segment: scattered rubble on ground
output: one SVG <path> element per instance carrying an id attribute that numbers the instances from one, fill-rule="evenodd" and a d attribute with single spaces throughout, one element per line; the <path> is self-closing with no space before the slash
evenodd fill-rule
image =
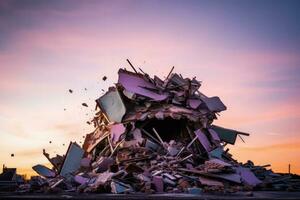
<path id="1" fill-rule="evenodd" d="M 227 144 L 235 144 L 237 137 L 249 136 L 248 133 L 213 125 L 220 112 L 227 109 L 219 97 L 209 97 L 198 91 L 202 83 L 195 78 L 183 78 L 181 74 L 173 73 L 174 66 L 164 81 L 157 76 L 151 77 L 143 71 L 139 72 L 129 63 L 134 72 L 130 72 L 125 69 L 118 69 L 118 82 L 96 101 L 96 113 L 94 119 L 87 124 L 93 124 L 95 128 L 93 132 L 86 135 L 82 147 L 75 142 L 71 142 L 65 155 L 52 157 L 44 150 L 43 153 L 52 165 L 52 169 L 42 165 L 37 165 L 32 168 L 41 176 L 33 177 L 28 184 L 19 185 L 18 192 L 38 191 L 43 192 L 57 192 L 114 193 L 118 194 L 129 193 L 181 193 L 200 194 L 205 192 L 228 193 L 239 191 L 266 190 L 300 190 L 300 181 L 293 178 L 289 175 L 282 175 L 274 173 L 265 166 L 256 166 L 250 161 L 243 164 L 235 160 L 226 148 Z M 88 107 L 85 103 L 81 105 Z M 104 76 L 104 81 L 108 78 Z"/>

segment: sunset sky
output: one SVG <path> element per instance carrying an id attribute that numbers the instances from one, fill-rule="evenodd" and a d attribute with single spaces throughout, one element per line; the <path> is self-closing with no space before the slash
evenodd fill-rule
<path id="1" fill-rule="evenodd" d="M 64 154 L 70 141 L 83 141 L 82 136 L 94 129 L 85 123 L 94 116 L 95 100 L 110 86 L 117 82 L 117 71 L 119 67 L 129 67 L 125 59 L 130 58 L 132 63 L 152 75 L 166 76 L 173 65 L 176 72 L 191 78 L 195 76 L 204 82 L 199 90 L 209 96 L 219 96 L 227 107 L 227 111 L 222 112 L 215 124 L 251 133 L 250 137 L 244 137 L 245 144 L 239 138 L 235 146 L 230 146 L 231 152 L 238 161 L 252 160 L 258 165 L 271 164 L 274 171 L 287 172 L 289 162 L 293 173 L 300 173 L 300 22 L 300 1 L 280 1 L 274 0 L 250 1 L 200 1 L 158 1 L 154 0 L 146 1 L 90 1 L 64 0 L 60 1 L 30 0 L 9 1 L 0 0 L 0 163 L 10 167 L 17 167 L 19 173 L 33 174 L 31 167 L 36 164 L 47 164 L 47 159 L 41 154 L 44 147 L 53 157 L 56 153 Z M 88 104 L 88 108 L 81 106 L 84 101 Z M 108 77 L 107 81 L 101 81 L 104 75 Z M 73 94 L 68 93 L 68 89 L 74 90 Z"/>

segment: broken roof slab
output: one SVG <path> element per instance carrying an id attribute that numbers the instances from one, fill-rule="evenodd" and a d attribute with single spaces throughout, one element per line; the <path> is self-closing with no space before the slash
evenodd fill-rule
<path id="1" fill-rule="evenodd" d="M 65 176 L 69 174 L 70 173 L 74 172 L 79 169 L 81 162 L 82 157 L 84 153 L 84 151 L 77 143 L 73 143 L 71 142 L 70 144 L 61 169 L 60 171 L 60 175 L 63 176 Z"/>
<path id="2" fill-rule="evenodd" d="M 156 101 L 160 101 L 164 100 L 169 96 L 166 94 L 160 94 L 157 92 L 153 92 L 155 91 L 159 91 L 157 87 L 151 83 L 145 80 L 143 75 L 134 73 L 121 69 L 120 69 L 118 73 L 119 75 L 118 83 L 120 83 L 125 89 L 126 90 L 132 93 L 139 94 L 139 95 L 147 97 Z"/>
<path id="3" fill-rule="evenodd" d="M 112 122 L 116 122 L 120 123 L 122 120 L 122 119 L 126 112 L 126 108 L 120 95 L 118 90 L 115 88 L 110 88 L 110 90 L 108 92 L 98 99 L 96 101 L 102 111 L 103 112 L 104 112 L 108 119 Z"/>
<path id="4" fill-rule="evenodd" d="M 234 130 L 221 127 L 220 126 L 212 125 L 212 129 L 218 134 L 221 140 L 227 143 L 231 144 L 235 144 L 236 138 L 238 134 L 245 135 L 245 136 L 249 136 L 249 134 Z"/>

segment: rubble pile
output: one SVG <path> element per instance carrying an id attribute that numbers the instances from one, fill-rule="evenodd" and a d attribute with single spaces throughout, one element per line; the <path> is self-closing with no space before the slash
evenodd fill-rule
<path id="1" fill-rule="evenodd" d="M 213 125 L 213 121 L 217 118 L 219 112 L 226 110 L 226 106 L 222 102 L 219 97 L 208 97 L 199 91 L 201 84 L 196 78 L 184 78 L 179 74 L 173 73 L 174 67 L 164 80 L 156 76 L 152 78 L 141 70 L 139 72 L 132 66 L 134 73 L 120 68 L 118 72 L 118 82 L 102 96 L 96 100 L 96 113 L 94 119 L 90 122 L 96 128 L 93 132 L 86 135 L 84 145 L 80 146 L 76 143 L 71 142 L 65 156 L 50 157 L 45 151 L 43 152 L 53 166 L 52 170 L 39 164 L 32 168 L 41 176 L 34 177 L 29 184 L 22 185 L 18 190 L 45 191 L 51 192 L 66 191 L 107 193 L 184 193 L 199 194 L 205 192 L 228 192 L 256 190 L 280 190 L 284 189 L 299 190 L 300 186 L 299 182 L 291 181 L 290 176 L 276 174 L 262 166 L 256 166 L 250 161 L 244 164 L 237 162 L 228 151 L 226 145 L 235 143 L 237 136 L 246 136 L 250 134 Z"/>

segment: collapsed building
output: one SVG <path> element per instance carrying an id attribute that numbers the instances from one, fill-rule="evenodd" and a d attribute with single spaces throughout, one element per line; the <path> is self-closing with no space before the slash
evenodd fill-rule
<path id="1" fill-rule="evenodd" d="M 173 68 L 164 80 L 156 76 L 152 78 L 142 70 L 138 72 L 128 61 L 134 72 L 123 69 L 118 70 L 118 82 L 96 101 L 96 114 L 91 122 L 95 128 L 93 132 L 86 135 L 84 143 L 81 148 L 77 143 L 71 142 L 65 156 L 58 155 L 51 158 L 47 152 L 43 152 L 52 165 L 52 170 L 40 164 L 32 168 L 41 176 L 32 181 L 45 190 L 56 190 L 85 192 L 122 193 L 183 193 L 199 194 L 203 192 L 229 192 L 258 189 L 287 189 L 300 190 L 299 182 L 289 183 L 290 177 L 276 174 L 262 166 L 256 166 L 250 161 L 244 164 L 235 160 L 226 148 L 226 144 L 234 144 L 238 136 L 246 136 L 250 134 L 214 125 L 213 122 L 226 107 L 219 97 L 208 97 L 199 91 L 201 84 L 196 78 L 183 78 L 181 74 L 173 73 Z M 25 190 L 30 190 L 30 185 L 20 187 Z"/>

